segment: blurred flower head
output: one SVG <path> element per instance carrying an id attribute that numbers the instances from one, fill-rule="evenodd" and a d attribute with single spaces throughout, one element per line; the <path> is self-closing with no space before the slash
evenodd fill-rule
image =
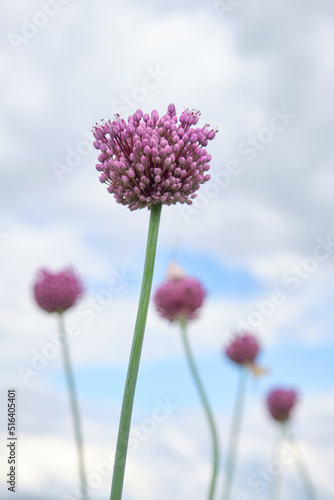
<path id="1" fill-rule="evenodd" d="M 267 403 L 268 409 L 272 417 L 276 420 L 280 422 L 284 422 L 289 419 L 291 410 L 292 410 L 296 403 L 298 395 L 297 392 L 291 389 L 290 390 L 284 389 L 274 389 L 269 392 L 267 399 Z"/>
<path id="2" fill-rule="evenodd" d="M 247 333 L 243 333 L 235 336 L 235 337 L 229 344 L 224 351 L 230 360 L 238 364 L 245 365 L 253 363 L 259 351 L 260 347 L 258 342 L 254 335 Z"/>
<path id="3" fill-rule="evenodd" d="M 99 163 L 96 167 L 101 174 L 100 181 L 108 185 L 108 192 L 113 194 L 117 202 L 128 206 L 132 210 L 148 207 L 158 203 L 170 205 L 178 202 L 190 204 L 201 184 L 211 178 L 206 173 L 209 169 L 210 157 L 205 148 L 209 141 L 215 137 L 216 131 L 209 129 L 207 124 L 200 128 L 193 127 L 198 123 L 200 112 L 185 110 L 178 119 L 174 104 L 169 104 L 167 113 L 160 118 L 157 111 L 153 110 L 150 115 L 139 110 L 132 115 L 128 117 L 128 123 L 117 115 L 114 121 L 103 121 L 100 125 L 96 125 L 93 132 L 95 138 L 94 147 L 102 152 L 98 156 Z"/>
<path id="4" fill-rule="evenodd" d="M 155 305 L 158 312 L 161 316 L 171 321 L 180 320 L 178 321 L 191 320 L 197 318 L 199 309 L 202 305 L 204 298 L 206 294 L 200 282 L 193 278 L 185 276 L 175 279 L 169 279 L 158 288 L 155 294 L 154 299 Z"/>
<path id="5" fill-rule="evenodd" d="M 41 269 L 38 273 L 34 286 L 34 296 L 37 303 L 41 308 L 50 313 L 55 312 L 62 312 L 74 305 L 78 298 L 83 292 L 83 287 L 80 278 L 76 276 L 72 269 L 66 269 L 57 273 L 53 273 L 45 269 Z"/>

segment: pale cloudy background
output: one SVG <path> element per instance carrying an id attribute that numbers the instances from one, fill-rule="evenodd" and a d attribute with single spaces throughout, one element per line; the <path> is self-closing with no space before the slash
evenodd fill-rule
<path id="1" fill-rule="evenodd" d="M 275 432 L 262 403 L 268 389 L 280 383 L 300 390 L 300 402 L 294 418 L 294 431 L 305 448 L 304 454 L 321 500 L 330 500 L 334 497 L 333 468 L 333 307 L 334 295 L 333 240 L 334 190 L 333 149 L 334 5 L 327 1 L 251 1 L 142 2 L 16 1 L 1 1 L 1 154 L 2 166 L 0 232 L 1 297 L 0 497 L 12 498 L 7 490 L 6 396 L 9 386 L 18 389 L 18 499 L 77 498 L 75 451 L 60 354 L 54 346 L 55 319 L 41 312 L 32 301 L 31 288 L 37 268 L 44 266 L 57 269 L 72 263 L 83 277 L 87 291 L 82 304 L 66 315 L 76 331 L 70 343 L 83 417 L 92 499 L 109 498 L 110 468 L 141 277 L 148 219 L 146 210 L 133 213 L 116 203 L 99 182 L 90 135 L 92 124 L 117 112 L 134 112 L 138 107 L 163 113 L 172 101 L 180 112 L 186 107 L 202 110 L 202 121 L 220 129 L 216 139 L 209 145 L 214 179 L 204 187 L 192 210 L 169 206 L 163 210 L 154 288 L 164 279 L 165 269 L 176 247 L 180 265 L 203 281 L 209 294 L 200 320 L 192 325 L 190 334 L 196 358 L 216 415 L 224 458 L 237 372 L 221 356 L 222 346 L 234 329 L 249 322 L 263 344 L 261 362 L 272 370 L 265 379 L 250 382 L 233 500 L 261 500 L 267 498 L 268 488 L 261 493 L 249 482 L 268 469 Z M 202 499 L 206 493 L 210 469 L 210 446 L 206 423 L 185 364 L 178 331 L 158 318 L 152 307 L 148 322 L 133 419 L 141 438 L 134 438 L 128 461 L 124 500 Z M 284 498 L 305 499 L 293 465 L 284 467 Z M 167 419 L 157 425 L 151 420 L 159 404 Z"/>

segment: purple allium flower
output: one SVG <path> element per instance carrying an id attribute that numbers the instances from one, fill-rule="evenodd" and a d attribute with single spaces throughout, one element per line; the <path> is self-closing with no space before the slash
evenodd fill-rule
<path id="1" fill-rule="evenodd" d="M 296 391 L 292 390 L 280 389 L 274 389 L 270 391 L 267 397 L 267 405 L 272 418 L 280 422 L 284 422 L 288 420 L 290 416 L 290 412 L 296 403 L 298 395 Z"/>
<path id="2" fill-rule="evenodd" d="M 217 131 L 209 129 L 207 124 L 201 128 L 193 127 L 198 123 L 200 112 L 185 110 L 178 119 L 174 104 L 169 104 L 167 113 L 160 118 L 157 111 L 153 110 L 150 115 L 139 110 L 132 115 L 128 117 L 128 123 L 117 114 L 114 121 L 103 121 L 100 125 L 96 125 L 93 131 L 95 139 L 94 147 L 102 152 L 98 156 L 99 163 L 96 167 L 101 174 L 100 181 L 108 185 L 108 192 L 112 193 L 118 203 L 129 206 L 130 210 L 148 207 L 158 203 L 170 205 L 178 202 L 192 204 L 191 198 L 197 197 L 195 193 L 203 183 L 211 178 L 206 173 L 210 168 L 209 164 L 211 159 L 205 148 L 210 140 L 214 138 Z"/>
<path id="3" fill-rule="evenodd" d="M 226 348 L 225 352 L 229 359 L 234 362 L 240 364 L 249 364 L 253 363 L 258 353 L 260 348 L 257 339 L 253 335 L 248 333 L 235 335 L 235 337 Z"/>
<path id="4" fill-rule="evenodd" d="M 198 315 L 198 310 L 202 304 L 206 294 L 199 281 L 193 278 L 184 276 L 178 279 L 169 279 L 158 288 L 154 296 L 154 300 L 158 313 L 163 317 L 171 321 L 180 320 L 186 320 L 195 319 Z"/>
<path id="5" fill-rule="evenodd" d="M 71 269 L 66 269 L 63 271 L 56 273 L 49 272 L 49 270 L 41 269 L 38 274 L 34 287 L 34 296 L 37 303 L 41 308 L 50 313 L 53 312 L 62 312 L 74 305 L 78 298 L 83 292 L 83 287 L 80 280 Z"/>

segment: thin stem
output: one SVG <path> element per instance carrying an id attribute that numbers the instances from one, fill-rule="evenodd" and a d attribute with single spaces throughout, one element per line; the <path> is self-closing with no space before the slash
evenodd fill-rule
<path id="1" fill-rule="evenodd" d="M 161 204 L 151 206 L 151 210 L 143 277 L 136 322 L 125 385 L 119 426 L 111 490 L 110 500 L 121 500 L 123 487 L 127 452 L 132 412 L 137 378 L 147 316 L 151 290 L 155 258 L 161 211 Z"/>
<path id="2" fill-rule="evenodd" d="M 284 441 L 286 438 L 286 423 L 280 423 L 280 429 L 282 436 L 278 438 L 278 443 L 276 438 L 275 440 L 273 450 L 272 463 L 276 462 L 280 462 L 280 456 L 284 446 Z M 270 498 L 273 500 L 280 500 L 282 493 L 282 471 L 274 479 L 271 489 L 271 494 Z"/>
<path id="3" fill-rule="evenodd" d="M 75 386 L 69 351 L 67 341 L 62 312 L 58 314 L 59 321 L 59 332 L 62 345 L 63 359 L 66 378 L 69 393 L 70 403 L 72 413 L 74 429 L 78 458 L 80 480 L 81 500 L 88 500 L 87 484 L 84 461 L 83 441 L 82 436 L 80 418 Z"/>
<path id="4" fill-rule="evenodd" d="M 239 370 L 239 378 L 233 414 L 232 424 L 226 458 L 222 500 L 229 500 L 233 481 L 239 436 L 240 432 L 243 410 L 245 398 L 248 369 L 242 365 Z"/>
<path id="5" fill-rule="evenodd" d="M 310 473 L 303 459 L 301 452 L 296 458 L 296 467 L 302 483 L 308 500 L 317 500 L 317 496 L 311 477 Z M 289 436 L 291 440 L 295 440 L 291 429 L 289 426 L 288 430 Z"/>
<path id="6" fill-rule="evenodd" d="M 213 500 L 214 496 L 217 478 L 219 455 L 218 437 L 211 409 L 196 367 L 190 345 L 188 340 L 185 321 L 180 321 L 181 330 L 183 343 L 185 350 L 188 363 L 193 378 L 205 411 L 208 421 L 211 433 L 213 449 L 212 454 L 212 474 L 208 498 L 209 500 Z"/>

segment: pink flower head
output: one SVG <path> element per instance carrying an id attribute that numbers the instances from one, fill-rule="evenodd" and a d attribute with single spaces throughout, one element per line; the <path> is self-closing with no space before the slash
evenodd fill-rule
<path id="1" fill-rule="evenodd" d="M 170 205 L 178 202 L 192 204 L 191 198 L 197 197 L 195 193 L 203 183 L 211 178 L 205 173 L 209 170 L 211 157 L 205 149 L 209 141 L 215 137 L 216 131 L 208 129 L 208 124 L 201 128 L 193 127 L 198 123 L 200 112 L 185 110 L 178 119 L 174 104 L 169 104 L 167 113 L 160 118 L 157 111 L 153 110 L 150 115 L 139 110 L 132 115 L 128 117 L 128 123 L 117 114 L 114 121 L 103 121 L 100 125 L 96 125 L 93 131 L 95 139 L 94 147 L 102 152 L 98 156 L 99 163 L 95 166 L 100 173 L 100 181 L 108 185 L 107 191 L 114 195 L 117 202 L 128 206 L 132 210 L 148 207 L 158 203 Z"/>
<path id="2" fill-rule="evenodd" d="M 244 364 L 253 363 L 259 351 L 259 345 L 257 339 L 253 335 L 248 333 L 235 335 L 235 337 L 226 348 L 225 352 L 229 359 L 234 362 L 240 364 Z"/>
<path id="3" fill-rule="evenodd" d="M 41 308 L 50 313 L 53 312 L 62 312 L 73 306 L 83 291 L 83 287 L 80 280 L 71 269 L 66 269 L 63 271 L 56 273 L 52 273 L 45 269 L 41 269 L 38 274 L 34 287 L 34 296 L 37 303 Z"/>
<path id="4" fill-rule="evenodd" d="M 267 405 L 272 418 L 280 422 L 284 422 L 288 420 L 290 416 L 290 413 L 296 403 L 298 395 L 296 391 L 292 390 L 280 389 L 274 389 L 270 391 L 267 397 Z"/>
<path id="5" fill-rule="evenodd" d="M 178 279 L 169 279 L 158 288 L 154 296 L 154 300 L 158 313 L 163 317 L 171 321 L 180 320 L 186 320 L 195 319 L 198 315 L 198 310 L 201 306 L 205 296 L 205 292 L 200 282 L 193 278 L 184 276 Z"/>

